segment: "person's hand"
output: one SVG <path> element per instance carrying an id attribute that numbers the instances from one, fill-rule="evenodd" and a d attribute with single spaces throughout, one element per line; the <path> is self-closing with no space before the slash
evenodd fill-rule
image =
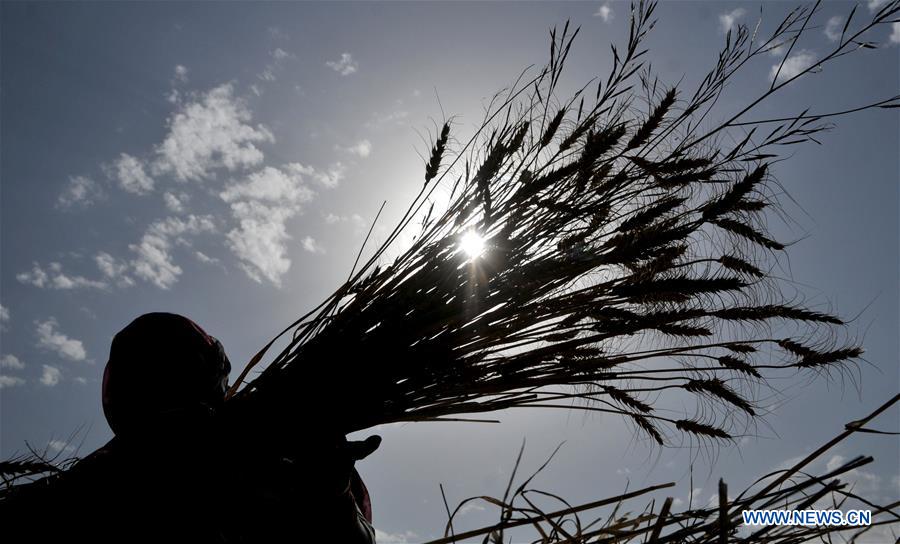
<path id="1" fill-rule="evenodd" d="M 337 442 L 336 446 L 331 452 L 333 456 L 330 461 L 326 460 L 324 468 L 326 472 L 325 477 L 332 481 L 331 492 L 332 496 L 340 496 L 346 494 L 350 487 L 350 482 L 354 469 L 355 462 L 364 459 L 373 453 L 380 446 L 382 438 L 378 435 L 372 435 L 361 441 L 347 441 L 346 438 Z"/>

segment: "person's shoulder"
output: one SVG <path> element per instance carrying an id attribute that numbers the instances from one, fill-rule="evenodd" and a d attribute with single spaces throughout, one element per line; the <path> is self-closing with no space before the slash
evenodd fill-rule
<path id="1" fill-rule="evenodd" d="M 108 471 L 119 463 L 124 453 L 118 441 L 114 438 L 104 445 L 76 462 L 62 475 L 67 482 L 72 482 L 86 478 L 94 478 L 100 473 Z"/>

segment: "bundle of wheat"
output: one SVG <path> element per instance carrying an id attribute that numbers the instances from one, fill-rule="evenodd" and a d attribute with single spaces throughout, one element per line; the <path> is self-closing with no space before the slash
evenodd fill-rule
<path id="1" fill-rule="evenodd" d="M 423 187 L 392 232 L 329 298 L 282 333 L 293 333 L 286 346 L 257 377 L 245 385 L 244 379 L 275 341 L 253 358 L 229 394 L 234 413 L 253 413 L 256 423 L 323 419 L 345 433 L 388 422 L 426 420 L 519 407 L 573 408 L 621 414 L 660 445 L 685 435 L 701 441 L 727 440 L 760 412 L 755 400 L 769 378 L 784 372 L 829 372 L 862 355 L 838 317 L 790 301 L 771 271 L 785 245 L 766 233 L 766 210 L 778 206 L 771 164 L 786 146 L 812 140 L 828 127 L 824 119 L 865 109 L 898 107 L 898 95 L 845 111 L 799 114 L 786 119 L 747 119 L 754 108 L 803 75 L 857 49 L 875 47 L 865 39 L 869 32 L 896 19 L 900 4 L 890 1 L 857 28 L 852 12 L 834 49 L 805 70 L 775 79 L 757 99 L 709 130 L 703 127 L 733 76 L 753 59 L 781 47 L 789 54 L 818 12 L 818 5 L 794 9 L 766 40 L 743 26 L 729 34 L 715 66 L 691 93 L 660 84 L 645 65 L 642 44 L 654 25 L 654 1 L 632 5 L 629 38 L 623 49 L 612 46 L 613 68 L 605 80 L 593 80 L 565 100 L 555 93 L 577 30 L 552 31 L 549 64 L 495 96 L 478 131 L 451 155 L 453 122 L 441 126 L 426 164 Z M 385 257 L 404 232 L 417 229 L 413 242 L 389 262 Z M 640 98 L 645 97 L 650 111 L 639 113 Z M 684 394 L 698 402 L 671 402 Z"/>

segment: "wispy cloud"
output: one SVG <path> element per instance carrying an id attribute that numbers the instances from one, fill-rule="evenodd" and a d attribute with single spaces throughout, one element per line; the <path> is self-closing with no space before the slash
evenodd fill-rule
<path id="1" fill-rule="evenodd" d="M 48 445 L 49 450 L 54 453 L 67 452 L 71 452 L 75 450 L 75 448 L 69 445 L 68 442 L 61 440 L 50 440 Z"/>
<path id="2" fill-rule="evenodd" d="M 25 364 L 21 361 L 15 356 L 11 354 L 5 354 L 0 360 L 0 368 L 20 370 L 25 368 Z"/>
<path id="3" fill-rule="evenodd" d="M 779 82 L 795 77 L 814 65 L 816 58 L 814 52 L 803 50 L 792 54 L 784 60 L 783 65 L 779 71 L 780 62 L 775 64 L 770 68 L 769 81 L 777 80 Z"/>
<path id="4" fill-rule="evenodd" d="M 143 195 L 151 192 L 154 188 L 154 180 L 145 172 L 143 163 L 138 159 L 125 153 L 121 153 L 112 170 L 121 188 L 127 192 L 139 195 Z"/>
<path id="5" fill-rule="evenodd" d="M 339 215 L 332 213 L 328 213 L 324 218 L 326 225 L 348 224 L 352 225 L 355 233 L 358 234 L 364 233 L 366 229 L 366 223 L 362 216 L 358 214 L 344 215 Z"/>
<path id="6" fill-rule="evenodd" d="M 369 157 L 372 151 L 372 145 L 370 141 L 366 139 L 364 139 L 351 146 L 345 148 L 346 151 L 351 154 L 357 156 L 361 158 L 365 158 Z"/>
<path id="7" fill-rule="evenodd" d="M 272 40 L 283 41 L 289 39 L 289 35 L 284 31 L 280 28 L 276 26 L 271 26 L 267 28 L 267 32 L 269 36 Z"/>
<path id="8" fill-rule="evenodd" d="M 235 96 L 232 84 L 224 84 L 209 91 L 196 101 L 186 104 L 168 120 L 168 133 L 164 140 L 157 148 L 158 159 L 152 164 L 157 173 L 171 173 L 179 181 L 202 180 L 214 176 L 214 170 L 222 168 L 231 171 L 259 165 L 265 157 L 256 144 L 275 141 L 272 133 L 263 125 L 251 125 L 252 115 L 244 102 Z"/>
<path id="9" fill-rule="evenodd" d="M 198 261 L 205 264 L 216 264 L 220 262 L 219 259 L 211 257 L 200 251 L 195 251 L 194 254 Z"/>
<path id="10" fill-rule="evenodd" d="M 365 127 L 372 129 L 379 129 L 390 125 L 397 126 L 406 126 L 406 121 L 409 116 L 409 112 L 404 110 L 398 110 L 388 113 L 375 113 L 370 120 L 365 123 Z"/>
<path id="11" fill-rule="evenodd" d="M 188 75 L 189 71 L 187 67 L 183 65 L 179 64 L 174 67 L 174 77 L 177 82 L 182 83 L 186 83 L 188 80 Z"/>
<path id="12" fill-rule="evenodd" d="M 291 163 L 282 168 L 268 167 L 251 174 L 241 182 L 233 183 L 220 193 L 221 199 L 230 204 L 232 215 L 239 225 L 227 234 L 228 244 L 233 253 L 240 259 L 242 268 L 250 278 L 258 282 L 266 280 L 280 287 L 282 277 L 289 269 L 292 261 L 288 258 L 286 243 L 290 238 L 287 232 L 286 222 L 300 211 L 302 205 L 310 201 L 314 194 L 305 181 L 305 177 L 316 177 L 316 170 L 298 163 Z"/>
<path id="13" fill-rule="evenodd" d="M 0 374 L 0 389 L 11 387 L 19 386 L 24 384 L 25 380 L 21 378 L 7 375 Z"/>
<path id="14" fill-rule="evenodd" d="M 289 59 L 293 58 L 295 56 L 281 48 L 277 48 L 270 52 L 271 61 L 267 63 L 261 72 L 257 76 L 258 79 L 265 82 L 273 82 L 277 80 L 277 73 L 281 68 L 282 64 Z M 260 94 L 257 89 L 256 95 Z"/>
<path id="15" fill-rule="evenodd" d="M 599 17 L 606 23 L 610 23 L 614 16 L 614 13 L 608 2 L 600 6 L 594 14 L 595 17 Z"/>
<path id="16" fill-rule="evenodd" d="M 828 39 L 833 42 L 837 42 L 840 38 L 844 20 L 842 16 L 831 16 L 828 20 L 823 31 Z"/>
<path id="17" fill-rule="evenodd" d="M 485 506 L 474 501 L 466 502 L 458 511 L 457 514 L 459 516 L 463 516 L 471 512 L 481 512 L 486 510 Z"/>
<path id="18" fill-rule="evenodd" d="M 170 217 L 156 222 L 150 225 L 143 235 L 139 243 L 128 246 L 137 256 L 130 262 L 135 275 L 142 279 L 150 282 L 162 289 L 167 289 L 176 283 L 182 272 L 181 268 L 173 262 L 171 252 L 173 240 L 188 246 L 186 236 L 215 231 L 215 225 L 211 216 L 200 216 L 190 215 L 184 219 L 176 217 Z"/>
<path id="19" fill-rule="evenodd" d="M 411 531 L 407 531 L 402 533 L 388 533 L 378 529 L 375 529 L 375 539 L 378 544 L 407 544 L 421 540 L 417 534 Z"/>
<path id="20" fill-rule="evenodd" d="M 310 253 L 316 254 L 317 253 L 324 253 L 325 251 L 323 247 L 312 237 L 308 235 L 302 239 L 301 244 L 304 250 Z"/>
<path id="21" fill-rule="evenodd" d="M 742 8 L 737 8 L 729 12 L 725 13 L 719 15 L 719 20 L 722 32 L 726 33 L 733 28 L 736 23 L 745 15 L 746 11 Z"/>
<path id="22" fill-rule="evenodd" d="M 314 192 L 304 184 L 303 176 L 316 174 L 315 169 L 298 163 L 290 163 L 282 169 L 267 167 L 246 177 L 243 181 L 230 184 L 220 193 L 220 197 L 227 202 L 233 202 L 248 199 L 268 201 L 272 203 L 301 204 L 307 202 L 312 199 Z"/>
<path id="23" fill-rule="evenodd" d="M 883 6 L 889 2 L 889 0 L 867 0 L 867 4 L 868 8 L 872 13 L 878 10 Z"/>
<path id="24" fill-rule="evenodd" d="M 841 477 L 842 480 L 853 484 L 856 493 L 866 496 L 872 495 L 880 491 L 882 481 L 882 477 L 876 474 L 857 468 L 844 473 Z M 848 459 L 843 456 L 835 454 L 826 463 L 826 470 L 830 472 L 835 470 L 847 463 Z"/>
<path id="25" fill-rule="evenodd" d="M 81 341 L 76 339 L 71 338 L 57 330 L 58 324 L 55 318 L 51 317 L 45 321 L 37 323 L 36 331 L 38 339 L 38 347 L 51 351 L 64 358 L 76 361 L 82 361 L 86 359 L 86 351 Z"/>
<path id="26" fill-rule="evenodd" d="M 104 192 L 97 182 L 91 178 L 83 176 L 70 177 L 66 186 L 57 199 L 57 207 L 62 208 L 86 207 L 105 197 Z"/>
<path id="27" fill-rule="evenodd" d="M 891 26 L 892 31 L 889 37 L 889 43 L 894 44 L 900 44 L 900 22 L 894 22 Z"/>
<path id="28" fill-rule="evenodd" d="M 31 285 L 35 287 L 62 290 L 66 290 L 84 288 L 93 288 L 102 289 L 107 287 L 106 283 L 101 281 L 88 279 L 82 276 L 77 276 L 68 275 L 63 272 L 61 263 L 55 262 L 51 262 L 45 271 L 38 262 L 34 262 L 31 271 L 20 273 L 16 275 L 16 279 L 21 283 Z"/>
<path id="29" fill-rule="evenodd" d="M 312 172 L 313 179 L 325 187 L 331 189 L 337 187 L 340 182 L 344 177 L 346 169 L 344 165 L 340 162 L 336 162 L 326 170 L 322 171 L 317 170 Z"/>
<path id="30" fill-rule="evenodd" d="M 337 61 L 327 61 L 326 66 L 339 73 L 340 75 L 345 76 L 355 73 L 358 69 L 358 64 L 352 57 L 350 53 L 344 52 L 346 53 L 342 53 L 341 58 Z"/>
<path id="31" fill-rule="evenodd" d="M 62 376 L 61 371 L 56 367 L 47 364 L 43 365 L 42 375 L 40 379 L 40 383 L 45 386 L 52 387 L 58 384 Z"/>
<path id="32" fill-rule="evenodd" d="M 170 89 L 166 97 L 169 102 L 175 104 L 179 103 L 182 96 L 181 91 L 176 87 L 186 84 L 188 81 L 189 70 L 186 66 L 179 64 L 174 67 L 174 75 L 170 82 Z"/>
<path id="33" fill-rule="evenodd" d="M 95 261 L 100 271 L 107 280 L 114 283 L 120 287 L 128 287 L 133 285 L 134 281 L 128 274 L 129 267 L 126 262 L 120 261 L 111 255 L 105 252 L 100 252 L 95 257 Z"/>
<path id="34" fill-rule="evenodd" d="M 181 213 L 185 211 L 185 205 L 189 198 L 186 193 L 181 193 L 177 194 L 173 192 L 166 192 L 163 196 L 164 202 L 168 210 L 174 213 Z"/>
<path id="35" fill-rule="evenodd" d="M 1 304 L 0 305 L 0 330 L 6 330 L 6 325 L 11 321 L 11 315 L 9 309 Z"/>

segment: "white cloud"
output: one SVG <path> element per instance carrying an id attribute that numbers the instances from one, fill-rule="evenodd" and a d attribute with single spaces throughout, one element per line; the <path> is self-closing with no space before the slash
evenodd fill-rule
<path id="1" fill-rule="evenodd" d="M 301 242 L 301 244 L 304 250 L 311 253 L 324 253 L 324 249 L 315 239 L 310 236 L 305 236 Z"/>
<path id="2" fill-rule="evenodd" d="M 168 120 L 169 131 L 163 142 L 157 147 L 158 159 L 154 164 L 154 170 L 160 173 L 172 173 L 178 181 L 202 180 L 213 176 L 213 170 L 223 168 L 232 171 L 257 165 L 263 161 L 264 155 L 255 144 L 275 141 L 272 133 L 263 125 L 251 126 L 252 115 L 242 100 L 234 97 L 233 86 L 229 83 L 212 89 L 198 100 L 187 104 Z"/>
<path id="3" fill-rule="evenodd" d="M 87 383 L 87 379 L 83 377 L 76 377 L 72 380 L 76 383 L 83 385 Z"/>
<path id="4" fill-rule="evenodd" d="M 719 15 L 719 20 L 721 27 L 723 33 L 727 33 L 746 13 L 743 8 L 737 8 L 729 12 L 725 13 Z"/>
<path id="5" fill-rule="evenodd" d="M 845 464 L 846 458 L 842 456 L 838 455 L 834 455 L 826 462 L 826 471 L 830 472 L 835 470 L 844 464 Z"/>
<path id="6" fill-rule="evenodd" d="M 844 472 L 839 478 L 843 481 L 848 482 L 855 487 L 855 492 L 864 496 L 870 496 L 876 493 L 880 490 L 882 478 L 877 475 L 859 468 Z M 840 455 L 834 455 L 826 462 L 826 470 L 830 472 L 839 468 L 849 460 Z"/>
<path id="7" fill-rule="evenodd" d="M 197 260 L 205 264 L 215 264 L 219 263 L 219 259 L 211 257 L 200 251 L 195 251 L 195 256 Z"/>
<path id="8" fill-rule="evenodd" d="M 131 286 L 135 283 L 127 274 L 129 268 L 127 263 L 118 260 L 111 255 L 105 252 L 100 252 L 95 257 L 95 261 L 102 274 L 109 280 L 114 282 L 121 287 L 127 287 Z"/>
<path id="9" fill-rule="evenodd" d="M 24 363 L 15 356 L 11 354 L 5 354 L 0 360 L 0 368 L 4 368 L 21 370 L 25 367 Z"/>
<path id="10" fill-rule="evenodd" d="M 128 247 L 138 255 L 130 262 L 134 272 L 140 278 L 150 282 L 163 289 L 168 289 L 177 282 L 178 276 L 182 274 L 182 269 L 171 260 L 172 237 L 177 241 L 186 244 L 185 235 L 193 235 L 216 230 L 211 216 L 200 216 L 190 215 L 185 219 L 172 217 L 152 223 L 145 232 L 138 244 L 133 244 Z"/>
<path id="11" fill-rule="evenodd" d="M 766 50 L 770 56 L 777 57 L 782 57 L 787 51 L 788 47 L 788 40 L 769 46 Z"/>
<path id="12" fill-rule="evenodd" d="M 327 61 L 326 65 L 343 76 L 346 76 L 355 73 L 358 69 L 358 63 L 353 59 L 351 54 L 346 52 L 341 55 L 340 61 Z"/>
<path id="13" fill-rule="evenodd" d="M 485 506 L 475 501 L 466 502 L 458 511 L 456 515 L 461 516 L 465 515 L 471 512 L 481 512 L 486 510 Z"/>
<path id="14" fill-rule="evenodd" d="M 285 40 L 289 39 L 289 35 L 280 28 L 275 26 L 267 27 L 267 32 L 270 38 L 274 40 Z"/>
<path id="15" fill-rule="evenodd" d="M 42 375 L 40 379 L 40 383 L 46 386 L 50 387 L 54 386 L 58 384 L 61 378 L 61 372 L 58 368 L 48 365 L 43 365 L 43 370 Z"/>
<path id="16" fill-rule="evenodd" d="M 340 162 L 336 162 L 326 171 L 312 171 L 312 178 L 327 188 L 331 189 L 336 187 L 343 178 L 346 170 L 345 166 Z"/>
<path id="17" fill-rule="evenodd" d="M 366 139 L 364 139 L 351 146 L 346 148 L 346 151 L 361 158 L 366 158 L 370 156 L 372 149 L 372 145 L 370 141 Z"/>
<path id="18" fill-rule="evenodd" d="M 375 529 L 375 539 L 378 544 L 406 544 L 420 540 L 417 534 L 411 531 L 407 531 L 403 533 L 388 533 L 378 529 Z"/>
<path id="19" fill-rule="evenodd" d="M 243 181 L 229 185 L 219 196 L 230 204 L 233 216 L 239 224 L 227 234 L 228 244 L 233 253 L 241 260 L 241 266 L 251 279 L 260 282 L 267 280 L 278 286 L 283 275 L 289 270 L 291 262 L 287 255 L 286 243 L 290 238 L 287 232 L 286 222 L 300 211 L 301 206 L 311 200 L 314 194 L 304 181 L 306 176 L 315 177 L 319 173 L 314 169 L 295 162 L 281 168 L 267 167 L 250 175 Z"/>
<path id="20" fill-rule="evenodd" d="M 188 195 L 185 193 L 176 194 L 172 192 L 165 192 L 163 198 L 167 209 L 174 213 L 180 213 L 184 212 L 185 204 L 189 199 Z"/>
<path id="21" fill-rule="evenodd" d="M 841 31 L 843 27 L 843 18 L 840 16 L 832 16 L 828 20 L 824 29 L 824 33 L 829 40 L 836 43 L 841 37 Z"/>
<path id="22" fill-rule="evenodd" d="M 75 448 L 69 445 L 66 441 L 58 440 L 52 440 L 48 443 L 48 447 L 52 452 L 57 453 L 65 451 L 66 452 L 72 452 Z"/>
<path id="23" fill-rule="evenodd" d="M 34 262 L 32 271 L 28 272 L 23 272 L 16 275 L 17 280 L 21 283 L 28 284 L 41 288 L 47 287 L 51 283 L 48 274 L 41 268 L 39 264 Z"/>
<path id="24" fill-rule="evenodd" d="M 614 14 L 612 9 L 608 3 L 603 3 L 594 14 L 595 17 L 600 17 L 605 23 L 609 23 L 613 18 Z"/>
<path id="25" fill-rule="evenodd" d="M 324 218 L 327 225 L 345 224 L 349 224 L 353 226 L 353 229 L 356 234 L 364 233 L 366 231 L 367 227 L 365 220 L 358 214 L 352 214 L 347 216 L 337 215 L 333 213 L 328 213 Z"/>
<path id="26" fill-rule="evenodd" d="M 178 82 L 183 83 L 187 82 L 188 78 L 188 74 L 189 72 L 188 68 L 183 65 L 178 64 L 180 65 L 176 65 L 174 69 L 175 79 Z"/>
<path id="27" fill-rule="evenodd" d="M 6 330 L 5 325 L 11 321 L 11 315 L 8 308 L 0 304 L 0 330 Z"/>
<path id="28" fill-rule="evenodd" d="M 290 237 L 287 233 L 285 224 L 295 213 L 293 209 L 277 206 L 268 206 L 256 201 L 242 201 L 231 204 L 232 212 L 239 222 L 239 226 L 228 233 L 227 238 L 230 249 L 241 261 L 241 266 L 251 279 L 261 283 L 264 278 L 277 286 L 281 285 L 281 277 L 289 270 L 291 262 L 287 255 L 285 243 Z"/>
<path id="29" fill-rule="evenodd" d="M 873 12 L 879 10 L 883 6 L 888 3 L 889 0 L 868 0 L 867 3 L 869 10 Z"/>
<path id="30" fill-rule="evenodd" d="M 777 78 L 779 82 L 795 77 L 815 64 L 816 57 L 812 52 L 804 50 L 792 54 L 785 59 L 784 63 L 779 73 L 779 68 L 780 62 L 773 65 L 770 70 L 769 79 L 774 81 L 777 72 Z"/>
<path id="31" fill-rule="evenodd" d="M 269 53 L 272 58 L 272 62 L 268 63 L 261 72 L 257 74 L 257 78 L 266 82 L 274 82 L 277 78 L 277 72 L 286 60 L 295 57 L 292 54 L 280 48 L 277 48 Z M 261 95 L 261 90 L 253 84 L 251 88 L 257 96 Z"/>
<path id="32" fill-rule="evenodd" d="M 398 126 L 403 126 L 407 125 L 404 121 L 408 118 L 410 112 L 403 110 L 398 110 L 386 114 L 376 113 L 372 116 L 372 119 L 366 122 L 365 127 L 373 129 L 378 129 L 389 125 Z"/>
<path id="33" fill-rule="evenodd" d="M 892 31 L 889 37 L 889 42 L 892 44 L 900 44 L 900 22 L 894 22 L 891 26 Z"/>
<path id="34" fill-rule="evenodd" d="M 67 186 L 59 196 L 57 200 L 57 207 L 61 208 L 84 207 L 89 206 L 104 197 L 104 193 L 100 187 L 93 179 L 83 176 L 75 176 L 69 178 Z"/>
<path id="35" fill-rule="evenodd" d="M 298 163 L 290 163 L 282 170 L 272 167 L 266 167 L 259 171 L 251 174 L 242 182 L 230 184 L 224 191 L 220 193 L 220 197 L 227 202 L 233 202 L 246 199 L 263 200 L 273 203 L 298 204 L 307 202 L 312 199 L 314 193 L 304 184 L 303 175 L 316 175 L 316 170 Z"/>
<path id="36" fill-rule="evenodd" d="M 275 75 L 273 67 L 267 66 L 257 77 L 263 81 L 270 82 L 277 80 Z"/>
<path id="37" fill-rule="evenodd" d="M 0 375 L 0 389 L 22 385 L 26 382 L 24 379 L 12 376 L 4 375 Z"/>
<path id="38" fill-rule="evenodd" d="M 115 165 L 115 175 L 121 188 L 126 191 L 135 194 L 141 195 L 146 194 L 152 191 L 154 187 L 154 180 L 145 173 L 143 163 L 134 157 L 125 153 L 121 153 L 119 158 Z"/>
<path id="39" fill-rule="evenodd" d="M 39 264 L 35 262 L 31 271 L 17 274 L 16 278 L 19 282 L 41 288 L 64 290 L 83 288 L 93 288 L 102 289 L 107 287 L 106 283 L 95 280 L 91 280 L 82 276 L 70 276 L 65 274 L 62 270 L 61 264 L 57 262 L 51 262 L 45 271 Z"/>
<path id="40" fill-rule="evenodd" d="M 83 361 L 86 357 L 86 352 L 82 342 L 78 340 L 70 338 L 57 330 L 58 322 L 52 317 L 45 321 L 37 323 L 38 346 L 56 353 L 61 357 L 76 361 Z M 44 365 L 45 371 L 48 366 Z"/>

